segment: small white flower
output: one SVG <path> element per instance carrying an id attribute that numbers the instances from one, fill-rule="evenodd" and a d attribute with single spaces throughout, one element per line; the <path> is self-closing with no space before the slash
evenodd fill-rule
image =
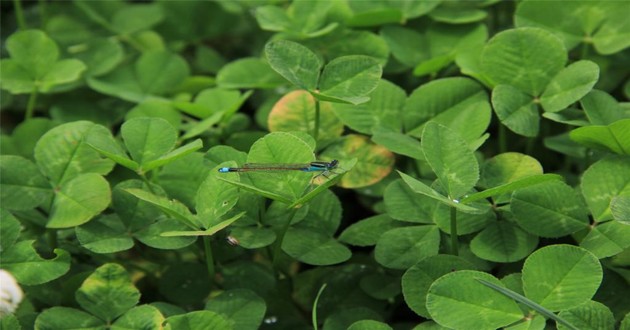
<path id="1" fill-rule="evenodd" d="M 4 270 L 0 269 L 0 317 L 14 312 L 19 304 L 23 298 L 23 294 L 22 290 L 13 276 L 8 272 Z"/>

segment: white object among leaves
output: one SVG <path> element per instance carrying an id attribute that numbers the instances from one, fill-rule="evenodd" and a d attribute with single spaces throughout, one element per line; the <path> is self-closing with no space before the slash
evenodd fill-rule
<path id="1" fill-rule="evenodd" d="M 19 304 L 23 298 L 23 292 L 21 288 L 18 284 L 14 277 L 8 272 L 4 270 L 0 269 L 0 317 L 14 312 Z"/>

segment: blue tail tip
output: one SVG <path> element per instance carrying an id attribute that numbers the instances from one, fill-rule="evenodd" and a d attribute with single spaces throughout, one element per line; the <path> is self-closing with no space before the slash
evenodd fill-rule
<path id="1" fill-rule="evenodd" d="M 230 168 L 228 167 L 221 167 L 223 168 L 219 168 L 218 171 L 220 173 L 226 173 L 230 172 Z"/>

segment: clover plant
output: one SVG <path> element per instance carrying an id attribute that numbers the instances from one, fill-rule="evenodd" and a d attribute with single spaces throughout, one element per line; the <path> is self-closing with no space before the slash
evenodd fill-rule
<path id="1" fill-rule="evenodd" d="M 22 1 L 2 2 L 2 47 L 0 65 L 0 209 L 1 329 L 527 329 L 630 329 L 630 44 L 629 5 L 623 1 L 363 1 L 359 0 L 277 1 Z"/>

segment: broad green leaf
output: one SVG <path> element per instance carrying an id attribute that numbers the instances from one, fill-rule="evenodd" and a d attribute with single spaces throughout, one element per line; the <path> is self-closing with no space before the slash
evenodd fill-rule
<path id="1" fill-rule="evenodd" d="M 166 191 L 168 195 L 184 203 L 192 209 L 195 207 L 195 199 L 199 188 L 201 184 L 209 174 L 210 167 L 204 159 L 203 153 L 198 152 L 194 152 L 181 158 L 179 158 L 161 167 L 157 175 L 156 181 L 159 182 L 161 187 Z"/>
<path id="2" fill-rule="evenodd" d="M 226 182 L 233 184 L 241 189 L 251 193 L 257 194 L 264 197 L 287 204 L 295 203 L 294 201 L 278 193 L 272 192 L 266 189 L 257 187 L 249 184 L 220 177 L 219 179 Z"/>
<path id="3" fill-rule="evenodd" d="M 420 137 L 425 124 L 429 121 L 434 121 L 457 131 L 467 142 L 477 138 L 483 134 L 489 125 L 491 117 L 491 109 L 487 99 L 487 94 L 480 84 L 468 78 L 457 77 L 436 80 L 422 85 L 411 93 L 405 104 L 403 115 L 403 123 L 406 131 L 412 136 Z"/>
<path id="4" fill-rule="evenodd" d="M 374 184 L 380 181 L 390 173 L 394 164 L 394 155 L 384 147 L 369 142 L 368 138 L 364 136 L 353 134 L 346 135 L 335 143 L 331 145 L 323 152 L 322 157 L 326 159 L 334 159 L 343 160 L 356 158 L 358 161 L 351 171 L 342 177 L 340 186 L 347 188 L 355 188 L 362 187 Z M 338 167 L 345 168 L 344 163 Z"/>
<path id="5" fill-rule="evenodd" d="M 300 221 L 299 226 L 303 228 L 313 228 L 321 231 L 321 232 L 332 236 L 336 233 L 340 225 L 342 218 L 342 207 L 340 199 L 330 190 L 323 190 L 315 197 L 308 202 L 309 208 L 307 213 L 302 221 Z"/>
<path id="6" fill-rule="evenodd" d="M 381 66 L 376 59 L 368 56 L 358 55 L 351 55 L 337 58 L 331 61 L 325 66 L 319 82 L 319 93 L 315 93 L 314 96 L 321 96 L 355 104 L 363 103 L 369 100 L 368 94 L 376 88 L 380 80 L 382 74 L 382 70 Z"/>
<path id="7" fill-rule="evenodd" d="M 607 126 L 601 126 L 595 125 L 578 128 L 571 131 L 570 135 L 571 139 L 587 147 L 608 150 L 618 154 L 630 155 L 630 119 L 622 119 L 624 120 L 619 120 Z"/>
<path id="8" fill-rule="evenodd" d="M 399 131 L 402 126 L 402 111 L 406 97 L 405 91 L 396 85 L 386 80 L 381 79 L 376 88 L 370 95 L 370 101 L 357 105 L 338 103 L 330 103 L 335 114 L 345 125 L 361 133 L 368 134 L 372 132 L 375 127 L 386 127 L 395 131 Z"/>
<path id="9" fill-rule="evenodd" d="M 611 156 L 603 159 L 593 164 L 583 173 L 581 187 L 582 193 L 593 216 L 596 221 L 601 222 L 612 219 L 610 207 L 611 201 L 615 196 L 626 196 L 630 195 L 630 158 L 621 156 Z"/>
<path id="10" fill-rule="evenodd" d="M 137 32 L 148 29 L 162 21 L 164 15 L 162 9 L 162 7 L 157 4 L 136 4 L 127 6 L 116 12 L 111 21 L 112 28 L 118 33 L 123 35 Z"/>
<path id="11" fill-rule="evenodd" d="M 0 327 L 3 329 L 10 329 L 21 330 L 22 328 L 15 314 L 10 314 L 6 315 L 2 315 L 4 316 L 0 319 Z"/>
<path id="12" fill-rule="evenodd" d="M 35 240 L 27 240 L 18 242 L 6 250 L 3 250 L 0 256 L 0 268 L 9 271 L 16 279 L 20 283 L 24 285 L 36 285 L 46 283 L 58 278 L 68 272 L 70 265 L 71 257 L 69 253 L 62 249 L 54 249 L 55 258 L 51 259 L 44 259 L 40 257 L 33 246 Z"/>
<path id="13" fill-rule="evenodd" d="M 559 237 L 567 235 L 588 227 L 589 223 L 586 210 L 580 198 L 572 187 L 560 181 L 555 180 L 517 190 L 512 194 L 511 205 L 511 209 L 518 225 L 529 233 L 543 237 Z"/>
<path id="14" fill-rule="evenodd" d="M 207 298 L 211 288 L 207 267 L 203 263 L 193 262 L 176 262 L 171 264 L 161 276 L 159 282 L 159 292 L 169 300 L 182 306 L 196 303 L 198 304 Z"/>
<path id="15" fill-rule="evenodd" d="M 316 115 L 316 102 L 320 102 L 319 109 L 319 126 L 318 139 L 324 143 L 341 136 L 344 128 L 342 123 L 334 114 L 330 103 L 317 101 L 310 93 L 302 90 L 297 90 L 284 95 L 274 106 L 268 116 L 268 127 L 270 132 L 281 131 L 298 131 L 310 134 L 314 134 Z"/>
<path id="16" fill-rule="evenodd" d="M 460 210 L 456 209 L 457 233 L 458 236 L 466 235 L 480 231 L 496 221 L 497 215 L 492 209 L 491 205 L 486 201 L 476 201 L 478 202 L 467 203 L 465 204 L 472 207 L 480 211 L 473 213 L 467 213 Z M 451 207 L 443 203 L 437 203 L 437 206 L 433 215 L 433 221 L 443 233 L 451 235 Z"/>
<path id="17" fill-rule="evenodd" d="M 119 164 L 134 171 L 138 170 L 140 166 L 136 161 L 131 160 L 118 141 L 114 138 L 109 130 L 103 126 L 98 125 L 91 129 L 86 139 L 86 143 L 97 152 Z"/>
<path id="18" fill-rule="evenodd" d="M 114 39 L 104 38 L 98 38 L 87 41 L 82 48 L 71 49 L 71 54 L 76 58 L 83 62 L 87 66 L 86 75 L 94 77 L 100 76 L 112 71 L 124 58 L 124 50 L 119 40 Z"/>
<path id="19" fill-rule="evenodd" d="M 22 69 L 27 71 L 31 80 L 40 80 L 48 73 L 59 58 L 59 50 L 57 44 L 42 31 L 38 30 L 26 30 L 24 31 L 19 31 L 10 35 L 6 40 L 6 48 L 13 61 L 17 63 Z"/>
<path id="20" fill-rule="evenodd" d="M 610 208 L 614 219 L 619 222 L 625 225 L 630 225 L 630 196 L 616 196 L 611 201 Z"/>
<path id="21" fill-rule="evenodd" d="M 59 124 L 55 122 L 55 121 L 47 118 L 39 117 L 24 120 L 13 129 L 10 139 L 3 137 L 3 140 L 10 140 L 17 152 L 15 153 L 7 152 L 7 149 L 3 149 L 3 154 L 13 154 L 20 155 L 26 158 L 33 159 L 34 149 L 39 139 L 48 131 Z M 4 143 L 2 146 L 5 147 Z"/>
<path id="22" fill-rule="evenodd" d="M 484 213 L 488 210 L 482 209 L 484 210 L 478 209 L 472 206 L 460 203 L 458 200 L 452 200 L 441 194 L 429 186 L 414 178 L 399 171 L 398 172 L 405 183 L 415 192 L 432 198 L 452 207 L 456 208 L 460 211 L 467 213 Z"/>
<path id="23" fill-rule="evenodd" d="M 76 329 L 91 330 L 98 330 L 106 328 L 106 322 L 94 316 L 80 310 L 72 308 L 56 306 L 45 310 L 40 314 L 38 315 L 34 325 L 36 329 L 45 330 L 72 330 Z"/>
<path id="24" fill-rule="evenodd" d="M 590 301 L 582 305 L 560 312 L 559 316 L 563 318 L 579 329 L 605 329 L 610 330 L 614 329 L 615 321 L 613 314 L 607 306 L 601 303 L 594 301 Z M 561 324 L 558 324 L 558 330 L 569 329 Z"/>
<path id="25" fill-rule="evenodd" d="M 537 28 L 519 28 L 501 32 L 495 35 L 485 46 L 481 57 L 481 66 L 484 73 L 497 85 L 503 84 L 512 86 L 521 91 L 533 96 L 539 96 L 548 84 L 564 67 L 567 61 L 567 52 L 561 40 L 548 31 Z"/>
<path id="26" fill-rule="evenodd" d="M 186 61 L 178 55 L 165 51 L 149 51 L 142 54 L 135 64 L 135 73 L 138 84 L 145 93 L 150 94 L 162 94 L 169 92 L 183 82 L 190 75 L 190 70 Z"/>
<path id="27" fill-rule="evenodd" d="M 318 84 L 320 71 L 323 65 L 321 59 L 314 53 L 306 47 L 298 43 L 286 40 L 278 40 L 267 43 L 265 47 L 265 54 L 272 68 L 286 79 L 298 87 L 310 91 L 314 91 Z"/>
<path id="28" fill-rule="evenodd" d="M 74 59 L 67 59 L 56 62 L 44 76 L 36 83 L 41 91 L 46 92 L 50 90 L 57 85 L 73 82 L 80 78 L 81 74 L 85 71 L 86 67 L 81 61 Z"/>
<path id="29" fill-rule="evenodd" d="M 557 112 L 566 108 L 571 104 L 579 100 L 591 90 L 599 78 L 599 67 L 594 62 L 583 60 L 571 64 L 558 73 L 550 82 L 544 91 L 540 98 L 541 105 L 547 112 Z"/>
<path id="30" fill-rule="evenodd" d="M 140 305 L 132 308 L 120 317 L 112 324 L 111 329 L 114 330 L 141 329 L 152 329 L 161 328 L 165 318 L 162 314 L 156 307 L 149 305 Z"/>
<path id="31" fill-rule="evenodd" d="M 588 250 L 600 259 L 613 256 L 623 252 L 626 249 L 630 247 L 630 226 L 617 221 L 607 221 L 607 222 L 596 224 L 580 242 L 580 247 Z"/>
<path id="32" fill-rule="evenodd" d="M 153 223 L 161 215 L 161 211 L 156 207 L 147 202 L 139 199 L 125 190 L 129 188 L 135 188 L 145 190 L 149 189 L 147 184 L 138 179 L 122 181 L 112 188 L 112 207 L 115 212 L 123 222 L 129 231 L 133 233 Z M 156 185 L 151 185 L 152 189 L 154 189 L 155 193 L 161 195 L 165 195 L 164 191 Z"/>
<path id="33" fill-rule="evenodd" d="M 164 119 L 177 129 L 180 128 L 182 119 L 181 114 L 173 105 L 174 102 L 168 102 L 158 99 L 147 99 L 134 107 L 125 114 L 125 120 L 129 120 L 138 117 L 155 117 Z"/>
<path id="34" fill-rule="evenodd" d="M 168 153 L 162 156 L 157 159 L 147 162 L 143 167 L 143 171 L 150 171 L 154 169 L 162 166 L 181 158 L 198 150 L 202 148 L 203 146 L 201 139 L 197 139 Z"/>
<path id="35" fill-rule="evenodd" d="M 480 185 L 486 188 L 492 188 L 516 181 L 523 178 L 531 176 L 543 174 L 543 168 L 539 161 L 532 157 L 527 155 L 515 152 L 506 152 L 498 155 L 486 160 L 482 166 L 481 171 Z"/>
<path id="36" fill-rule="evenodd" d="M 219 231 L 226 228 L 237 220 L 243 217 L 246 212 L 241 212 L 230 218 L 217 223 L 216 225 L 208 226 L 209 228 L 205 230 L 195 231 L 163 231 L 160 235 L 164 237 L 189 236 L 211 236 L 215 234 Z"/>
<path id="37" fill-rule="evenodd" d="M 21 228 L 21 224 L 16 217 L 15 217 L 4 208 L 0 208 L 0 253 L 1 253 L 9 248 L 14 245 L 20 235 Z"/>
<path id="38" fill-rule="evenodd" d="M 310 47 L 313 45 L 312 49 L 316 49 L 328 60 L 350 55 L 363 55 L 375 58 L 382 67 L 388 62 L 389 54 L 389 50 L 385 41 L 377 35 L 369 31 L 363 30 L 341 29 L 316 39 L 304 40 L 305 44 Z"/>
<path id="39" fill-rule="evenodd" d="M 528 233 L 511 223 L 504 221 L 500 221 L 487 227 L 472 240 L 470 246 L 472 252 L 477 256 L 485 260 L 506 263 L 518 261 L 528 256 L 536 247 L 538 243 L 538 237 Z"/>
<path id="40" fill-rule="evenodd" d="M 76 236 L 82 247 L 87 249 L 95 253 L 113 253 L 127 250 L 133 247 L 134 243 L 130 233 L 128 233 L 127 229 L 118 216 L 114 214 L 102 216 L 81 226 L 75 228 Z"/>
<path id="41" fill-rule="evenodd" d="M 429 13 L 429 15 L 434 21 L 455 24 L 465 24 L 484 20 L 487 16 L 487 12 L 476 8 L 469 8 L 469 4 L 464 1 L 455 1 L 451 2 L 447 2 Z M 448 7 L 449 3 L 455 4 Z M 459 4 L 464 4 L 462 5 L 456 6 Z"/>
<path id="42" fill-rule="evenodd" d="M 393 220 L 389 216 L 382 214 L 384 215 L 378 215 L 361 220 L 347 227 L 339 236 L 339 241 L 348 244 L 356 246 L 370 246 L 375 245 L 382 234 L 389 230 L 402 226 L 402 224 Z"/>
<path id="43" fill-rule="evenodd" d="M 306 264 L 322 266 L 327 265 L 331 265 L 343 262 L 347 260 L 351 257 L 351 251 L 346 247 L 335 240 L 331 237 L 312 229 L 293 228 L 289 228 L 282 242 L 282 250 L 292 257 Z"/>
<path id="44" fill-rule="evenodd" d="M 441 185 L 445 190 L 451 199 L 457 199 L 470 191 L 475 185 L 479 178 L 479 169 L 477 161 L 473 153 L 468 147 L 467 143 L 458 134 L 447 127 L 430 121 L 425 127 L 423 132 L 421 141 L 422 149 L 428 163 L 436 174 Z"/>
<path id="45" fill-rule="evenodd" d="M 588 119 L 592 125 L 608 125 L 624 118 L 624 113 L 623 109 L 619 104 L 616 99 L 607 93 L 599 90 L 593 90 L 580 100 L 580 103 Z"/>
<path id="46" fill-rule="evenodd" d="M 194 243 L 197 239 L 198 235 L 188 236 L 166 237 L 162 235 L 165 233 L 172 232 L 180 232 L 190 230 L 190 226 L 184 223 L 183 221 L 172 218 L 164 218 L 162 217 L 140 229 L 134 232 L 134 238 L 146 245 L 157 249 L 172 250 L 180 249 L 188 246 Z"/>
<path id="47" fill-rule="evenodd" d="M 341 160 L 340 164 L 333 174 L 327 178 L 323 179 L 320 177 L 317 182 L 318 186 L 313 189 L 309 191 L 301 197 L 291 203 L 288 208 L 300 207 L 308 202 L 329 188 L 338 183 L 345 173 L 352 170 L 357 163 L 357 159 L 355 157 L 349 161 Z"/>
<path id="48" fill-rule="evenodd" d="M 539 123 L 538 108 L 534 101 L 533 97 L 509 85 L 497 85 L 492 92 L 492 104 L 496 114 L 502 124 L 503 124 L 515 133 L 528 137 L 533 137 L 538 135 L 539 127 Z"/>
<path id="49" fill-rule="evenodd" d="M 429 56 L 428 52 L 424 49 L 423 44 L 427 43 L 425 36 L 412 29 L 394 25 L 386 25 L 380 31 L 380 36 L 387 42 L 393 57 L 408 67 L 413 67 Z"/>
<path id="50" fill-rule="evenodd" d="M 56 194 L 52 207 L 50 217 L 46 226 L 49 228 L 67 228 L 80 225 L 87 222 L 107 208 L 111 200 L 111 193 L 109 183 L 100 175 L 93 173 L 89 173 L 80 175 L 65 183 Z"/>
<path id="51" fill-rule="evenodd" d="M 380 7 L 382 8 L 363 8 L 359 4 L 363 1 L 351 1 L 349 3 L 353 9 L 354 15 L 345 22 L 346 26 L 353 27 L 366 27 L 400 23 L 404 21 L 403 13 L 400 9 L 396 8 Z M 385 3 L 371 2 L 364 2 L 364 3 L 381 5 Z"/>
<path id="52" fill-rule="evenodd" d="M 267 308 L 264 300 L 252 291 L 245 289 L 238 289 L 234 290 L 228 290 L 223 292 L 219 295 L 207 301 L 204 309 L 226 316 L 234 322 L 234 329 L 241 329 L 245 330 L 252 329 L 258 329 L 262 322 Z"/>
<path id="53" fill-rule="evenodd" d="M 346 329 L 351 330 L 393 330 L 390 326 L 385 323 L 372 320 L 361 320 L 349 325 L 351 326 Z"/>
<path id="54" fill-rule="evenodd" d="M 201 227 L 197 218 L 197 217 L 191 214 L 187 207 L 177 200 L 170 200 L 166 197 L 158 196 L 140 189 L 133 188 L 129 188 L 124 190 L 140 199 L 158 207 L 164 213 L 192 229 L 198 229 Z"/>
<path id="55" fill-rule="evenodd" d="M 0 203 L 4 209 L 11 210 L 27 210 L 32 209 L 45 202 L 52 194 L 52 190 L 50 185 L 42 175 L 36 165 L 29 160 L 18 156 L 2 155 L 0 158 Z"/>
<path id="56" fill-rule="evenodd" d="M 421 260 L 438 253 L 440 241 L 439 231 L 436 226 L 427 225 L 421 226 L 405 227 L 392 229 L 386 232 L 378 239 L 375 249 L 375 258 L 378 263 L 386 267 L 396 269 L 407 269 Z"/>
<path id="57" fill-rule="evenodd" d="M 460 257 L 449 255 L 435 255 L 422 260 L 408 269 L 402 277 L 402 292 L 406 303 L 416 314 L 428 318 L 429 314 L 426 308 L 426 298 L 430 287 L 433 282 L 442 276 L 454 271 L 463 270 L 474 270 L 475 266 L 471 263 Z"/>
<path id="58" fill-rule="evenodd" d="M 204 223 L 204 227 L 207 228 L 218 221 L 220 217 L 224 215 L 234 207 L 239 199 L 238 188 L 235 186 L 219 179 L 219 176 L 226 176 L 233 180 L 239 181 L 238 175 L 234 173 L 219 173 L 217 168 L 224 167 L 236 167 L 236 162 L 226 162 L 219 165 L 211 170 L 206 178 L 199 187 L 196 197 L 196 208 L 200 220 Z"/>
<path id="59" fill-rule="evenodd" d="M 172 316 L 166 319 L 166 323 L 165 330 L 173 330 L 185 328 L 191 330 L 218 329 L 222 330 L 225 329 L 233 329 L 233 322 L 227 318 L 217 313 L 210 311 L 195 311 L 184 314 Z"/>
<path id="60" fill-rule="evenodd" d="M 177 139 L 177 133 L 173 126 L 169 124 L 166 120 L 158 118 L 134 118 L 127 121 L 121 126 L 121 134 L 124 140 L 125 145 L 131 156 L 131 158 L 142 166 L 161 157 L 171 150 L 175 146 Z"/>
<path id="61" fill-rule="evenodd" d="M 479 278 L 503 287 L 503 284 L 490 274 L 477 271 L 467 270 L 461 270 L 444 275 L 436 280 L 429 289 L 426 301 L 427 310 L 434 321 L 445 327 L 452 328 L 493 329 L 503 327 L 518 321 L 524 316 L 516 303 L 509 298 L 478 282 Z M 484 315 L 483 319 L 478 315 Z"/>
<path id="62" fill-rule="evenodd" d="M 257 22 L 261 29 L 268 31 L 272 31 L 277 32 L 285 31 L 289 32 L 290 27 L 294 23 L 285 10 L 275 5 L 267 5 L 265 6 L 261 6 L 257 8 L 254 13 Z"/>
<path id="63" fill-rule="evenodd" d="M 238 227 L 230 229 L 230 236 L 238 240 L 240 246 L 247 249 L 256 249 L 268 246 L 272 244 L 276 239 L 276 235 L 274 231 L 268 228 L 248 227 Z"/>
<path id="64" fill-rule="evenodd" d="M 581 305 L 591 299 L 602 282 L 602 267 L 596 257 L 588 251 L 578 247 L 569 245 L 551 245 L 540 249 L 530 255 L 523 266 L 523 288 L 526 296 L 544 307 L 554 311 L 563 310 Z"/>
<path id="65" fill-rule="evenodd" d="M 367 293 L 371 297 L 378 299 L 392 299 L 398 296 L 401 292 L 400 278 L 397 276 L 379 273 L 373 273 L 362 278 L 360 284 L 361 289 Z"/>
<path id="66" fill-rule="evenodd" d="M 467 203 L 483 199 L 494 196 L 500 196 L 513 191 L 531 186 L 550 181 L 562 181 L 563 177 L 556 174 L 543 174 L 539 175 L 535 175 L 529 176 L 498 186 L 476 193 L 470 194 L 461 201 Z"/>
<path id="67" fill-rule="evenodd" d="M 379 128 L 375 128 L 373 132 L 372 139 L 375 143 L 387 147 L 390 151 L 416 159 L 424 159 L 424 155 L 423 155 L 420 142 L 416 138 L 400 133 Z"/>
<path id="68" fill-rule="evenodd" d="M 258 58 L 244 58 L 226 64 L 217 74 L 217 84 L 223 88 L 274 88 L 284 84 L 285 80 L 269 66 L 270 65 Z"/>
<path id="69" fill-rule="evenodd" d="M 322 328 L 334 330 L 348 329 L 353 323 L 364 320 L 371 320 L 382 321 L 383 317 L 372 309 L 362 306 L 342 309 L 336 309 L 332 311 L 331 315 L 327 317 Z M 330 292 L 331 288 L 326 291 Z M 320 309 L 322 306 L 320 303 Z"/>
<path id="70" fill-rule="evenodd" d="M 101 126 L 85 121 L 79 121 L 60 125 L 50 130 L 42 136 L 35 147 L 35 159 L 40 170 L 56 187 L 60 186 L 73 179 L 81 174 L 88 173 L 106 174 L 110 172 L 113 167 L 114 163 L 107 159 L 102 159 L 96 151 L 86 143 L 88 137 L 92 131 Z"/>
<path id="71" fill-rule="evenodd" d="M 88 77 L 86 80 L 88 86 L 92 89 L 101 93 L 119 98 L 123 100 L 135 103 L 140 103 L 149 97 L 139 84 L 133 63 L 128 63 L 121 66 L 107 74 L 97 78 L 93 77 Z"/>
<path id="72" fill-rule="evenodd" d="M 180 110 L 199 118 L 208 118 L 215 114 L 220 113 L 226 115 L 230 115 L 239 109 L 251 94 L 251 91 L 243 94 L 236 90 L 230 90 L 222 88 L 209 88 L 201 91 L 195 98 L 194 103 L 184 102 L 175 102 L 175 104 Z"/>
<path id="73" fill-rule="evenodd" d="M 396 180 L 388 185 L 384 193 L 384 199 L 387 215 L 397 220 L 418 223 L 424 223 L 428 224 L 433 223 L 433 215 L 437 207 L 436 200 L 421 194 L 417 193 L 401 180 Z"/>
<path id="74" fill-rule="evenodd" d="M 128 273 L 122 266 L 112 263 L 107 263 L 96 269 L 82 284 L 75 294 L 75 298 L 82 308 L 105 321 L 110 322 L 130 309 L 138 303 L 140 296 L 139 290 L 134 286 Z"/>

